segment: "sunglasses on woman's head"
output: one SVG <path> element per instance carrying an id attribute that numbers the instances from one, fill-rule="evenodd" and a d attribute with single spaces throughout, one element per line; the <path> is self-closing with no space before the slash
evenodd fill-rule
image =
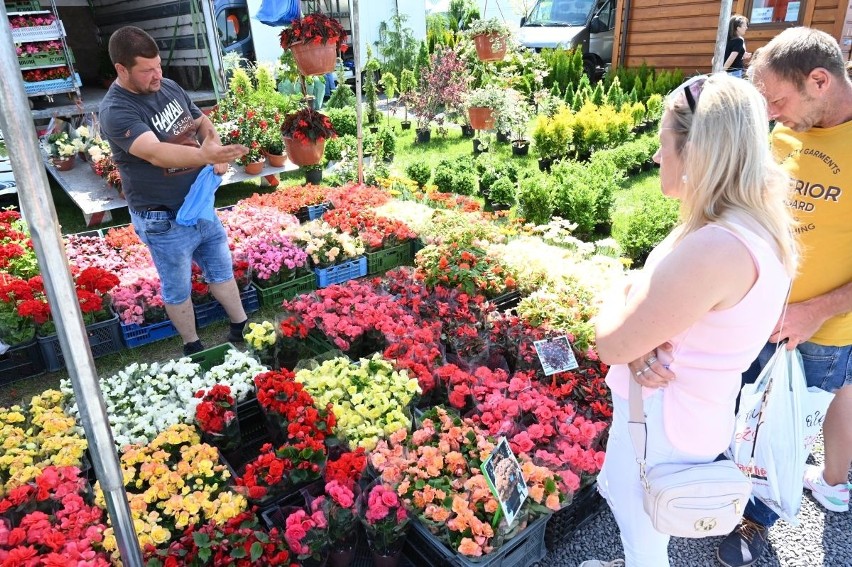
<path id="1" fill-rule="evenodd" d="M 678 88 L 683 88 L 684 95 L 691 112 L 694 114 L 697 106 L 697 102 L 708 77 L 707 75 L 699 75 L 689 79 Z"/>

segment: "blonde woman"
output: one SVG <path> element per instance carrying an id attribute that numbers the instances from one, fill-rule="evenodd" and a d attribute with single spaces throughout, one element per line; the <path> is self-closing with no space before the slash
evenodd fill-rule
<path id="1" fill-rule="evenodd" d="M 612 391 L 615 411 L 603 469 L 598 478 L 599 489 L 607 499 L 618 524 L 628 567 L 669 565 L 667 549 L 670 536 L 656 531 L 644 511 L 638 467 L 627 429 L 629 380 L 642 383 L 647 426 L 647 467 L 668 463 L 698 464 L 712 461 L 729 446 L 735 422 L 734 405 L 741 386 L 741 375 L 761 349 L 780 316 L 797 260 L 790 215 L 784 202 L 789 181 L 770 153 L 766 103 L 752 84 L 722 73 L 692 78 L 668 96 L 660 130 L 661 148 L 653 158 L 660 164 L 662 193 L 681 201 L 682 223 L 653 250 L 643 269 L 635 274 L 629 288 L 606 303 L 597 320 L 597 347 L 602 360 L 612 365 L 606 380 Z M 624 564 L 620 560 L 610 563 L 594 560 L 583 563 L 587 567 Z"/>

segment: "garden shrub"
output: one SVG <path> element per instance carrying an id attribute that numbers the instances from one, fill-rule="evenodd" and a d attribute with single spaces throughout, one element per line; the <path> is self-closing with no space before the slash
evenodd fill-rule
<path id="1" fill-rule="evenodd" d="M 357 136 L 357 119 L 355 109 L 350 106 L 345 108 L 327 108 L 324 113 L 329 117 L 335 130 L 339 136 L 349 135 L 353 136 Z"/>
<path id="2" fill-rule="evenodd" d="M 395 132 L 391 127 L 386 125 L 382 126 L 377 134 L 377 139 L 381 146 L 382 150 L 381 149 L 382 158 L 386 161 L 392 161 L 395 156 L 396 146 L 397 142 Z"/>
<path id="3" fill-rule="evenodd" d="M 507 176 L 496 179 L 490 188 L 489 198 L 492 203 L 497 204 L 513 206 L 515 204 L 517 191 L 516 186 L 516 182 L 514 182 Z"/>
<path id="4" fill-rule="evenodd" d="M 406 169 L 405 172 L 408 177 L 417 183 L 420 187 L 424 187 L 429 181 L 432 175 L 432 170 L 427 162 L 412 162 Z"/>
<path id="5" fill-rule="evenodd" d="M 338 161 L 343 158 L 343 154 L 352 155 L 357 151 L 357 139 L 351 135 L 343 135 L 336 138 L 330 138 L 326 140 L 324 155 L 325 159 L 329 161 Z"/>
<path id="6" fill-rule="evenodd" d="M 553 166 L 551 173 L 555 181 L 554 190 L 554 206 L 555 214 L 577 224 L 575 233 L 578 238 L 589 239 L 597 232 L 607 232 L 610 221 L 610 212 L 614 193 L 623 179 L 623 175 L 617 168 L 612 159 L 601 157 L 587 164 L 565 161 L 559 162 Z"/>
<path id="7" fill-rule="evenodd" d="M 545 224 L 551 219 L 554 210 L 553 201 L 553 192 L 552 177 L 538 172 L 534 172 L 520 180 L 520 189 L 518 193 L 519 214 L 529 222 L 536 224 Z"/>
<path id="8" fill-rule="evenodd" d="M 477 185 L 471 161 L 468 157 L 464 156 L 454 159 L 445 159 L 441 160 L 434 170 L 433 183 L 438 187 L 439 191 L 471 196 L 476 194 L 477 190 Z"/>
<path id="9" fill-rule="evenodd" d="M 491 188 L 498 179 L 507 178 L 514 184 L 518 182 L 518 168 L 516 164 L 497 155 L 486 152 L 478 156 L 475 161 L 475 168 L 479 181 L 480 191 L 484 196 L 488 194 Z"/>
<path id="10" fill-rule="evenodd" d="M 676 200 L 665 197 L 661 192 L 657 184 L 650 186 L 640 186 L 623 196 L 614 214 L 612 230 L 612 235 L 619 243 L 625 256 L 631 258 L 636 265 L 643 265 L 650 252 L 672 229 L 678 221 L 679 205 Z"/>

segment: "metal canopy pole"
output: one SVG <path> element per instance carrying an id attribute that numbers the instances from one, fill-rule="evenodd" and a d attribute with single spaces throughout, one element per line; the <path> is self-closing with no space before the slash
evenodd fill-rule
<path id="1" fill-rule="evenodd" d="M 732 8 L 732 4 L 733 0 L 721 0 L 720 12 L 719 17 L 716 42 L 712 68 L 712 72 L 720 72 L 724 70 L 724 54 L 726 49 L 728 29 Z"/>
<path id="2" fill-rule="evenodd" d="M 33 122 L 18 65 L 10 26 L 0 26 L 0 73 L 5 87 L 0 90 L 0 122 L 16 179 L 22 211 L 27 220 L 62 351 L 73 387 L 96 473 L 103 489 L 108 512 L 124 566 L 143 567 L 143 561 L 124 487 L 122 475 L 74 285 L 71 276 Z M 0 20 L 5 21 L 7 15 L 5 5 L 0 10 Z"/>
<path id="3" fill-rule="evenodd" d="M 359 0 L 350 0 L 350 20 L 351 26 L 355 77 L 357 137 L 357 176 L 359 184 L 363 184 L 364 180 L 363 161 L 363 127 L 362 94 L 360 41 Z"/>

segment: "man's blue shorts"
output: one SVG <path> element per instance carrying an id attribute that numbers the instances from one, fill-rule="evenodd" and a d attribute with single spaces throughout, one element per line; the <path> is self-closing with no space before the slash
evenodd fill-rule
<path id="1" fill-rule="evenodd" d="M 130 210 L 131 221 L 140 240 L 148 246 L 154 263 L 161 280 L 161 293 L 165 304 L 181 304 L 191 297 L 191 272 L 193 259 L 200 267 L 207 283 L 225 283 L 233 278 L 233 264 L 225 230 L 217 216 L 214 221 L 199 219 L 195 226 L 183 226 L 176 223 L 176 211 L 160 210 L 137 211 Z"/>

